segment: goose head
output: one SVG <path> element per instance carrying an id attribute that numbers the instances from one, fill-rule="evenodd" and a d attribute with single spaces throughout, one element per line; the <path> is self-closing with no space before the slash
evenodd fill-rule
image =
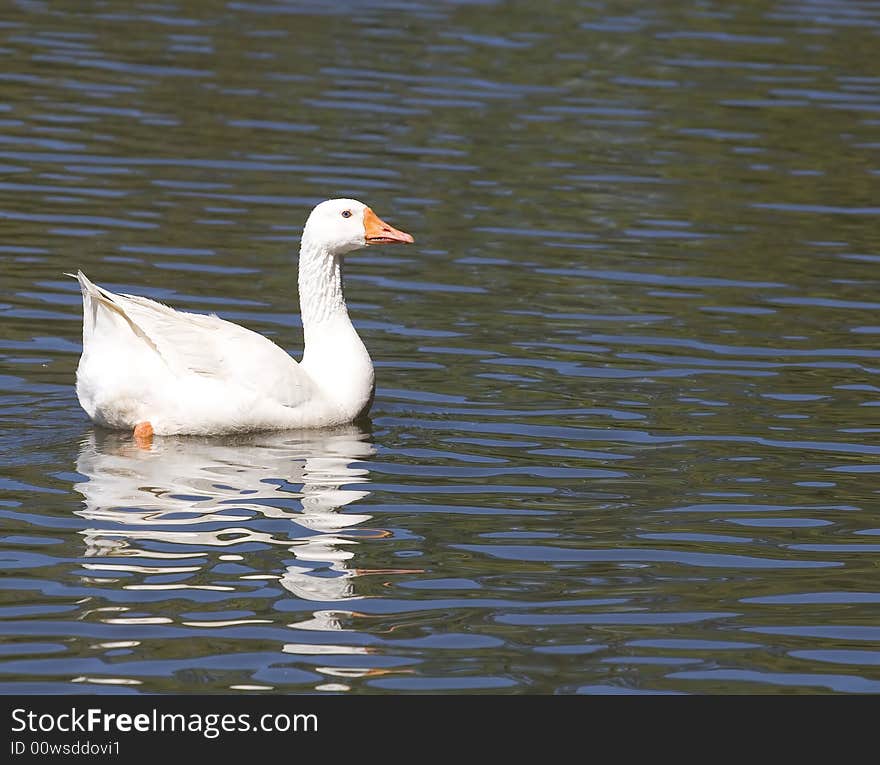
<path id="1" fill-rule="evenodd" d="M 340 255 L 371 245 L 401 243 L 414 243 L 413 237 L 409 234 L 394 228 L 382 220 L 366 205 L 356 200 L 348 199 L 333 199 L 322 202 L 313 209 L 306 223 L 303 233 L 303 239 L 335 256 Z"/>

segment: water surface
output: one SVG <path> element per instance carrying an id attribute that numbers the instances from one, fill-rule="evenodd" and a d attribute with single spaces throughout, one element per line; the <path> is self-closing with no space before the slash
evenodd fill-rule
<path id="1" fill-rule="evenodd" d="M 0 17 L 0 571 L 0 692 L 145 692 L 880 693 L 880 348 L 880 8 L 874 3 L 614 2 L 506 2 L 136 2 L 67 2 L 9 4 Z M 146 452 L 125 436 L 95 430 L 78 406 L 72 384 L 80 347 L 81 298 L 65 272 L 81 268 L 97 283 L 239 322 L 301 353 L 295 275 L 299 230 L 312 204 L 342 195 L 358 198 L 417 239 L 416 247 L 369 250 L 347 262 L 346 291 L 351 314 L 376 363 L 378 387 L 371 423 L 327 432 L 265 434 L 233 439 L 161 438 Z"/>

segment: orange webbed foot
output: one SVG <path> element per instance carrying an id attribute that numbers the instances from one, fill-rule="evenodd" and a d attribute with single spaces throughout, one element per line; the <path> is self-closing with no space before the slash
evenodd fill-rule
<path id="1" fill-rule="evenodd" d="M 142 449 L 149 449 L 151 446 L 154 433 L 151 423 L 148 420 L 137 424 L 134 429 L 133 434 L 134 439 L 137 446 Z"/>

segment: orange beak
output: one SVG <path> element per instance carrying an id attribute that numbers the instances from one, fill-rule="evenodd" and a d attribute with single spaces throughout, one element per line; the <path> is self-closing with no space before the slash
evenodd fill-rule
<path id="1" fill-rule="evenodd" d="M 409 234 L 394 228 L 383 221 L 373 212 L 371 208 L 367 207 L 364 212 L 364 218 L 365 238 L 367 245 L 401 243 L 414 243 L 414 238 Z"/>

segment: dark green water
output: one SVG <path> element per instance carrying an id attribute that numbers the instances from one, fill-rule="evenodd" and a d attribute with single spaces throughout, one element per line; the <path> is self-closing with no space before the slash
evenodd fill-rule
<path id="1" fill-rule="evenodd" d="M 31 692 L 623 692 L 748 693 L 880 692 L 880 5 L 870 2 L 338 2 L 67 2 L 8 2 L 0 13 L 0 481 L 0 692 Z M 161 438 L 145 453 L 124 436 L 95 431 L 78 406 L 72 384 L 80 347 L 81 298 L 65 272 L 81 268 L 97 283 L 238 321 L 300 353 L 295 277 L 298 231 L 313 203 L 340 195 L 356 197 L 417 238 L 416 247 L 370 251 L 348 261 L 346 292 L 352 316 L 376 363 L 378 387 L 370 428 L 235 439 Z"/>

